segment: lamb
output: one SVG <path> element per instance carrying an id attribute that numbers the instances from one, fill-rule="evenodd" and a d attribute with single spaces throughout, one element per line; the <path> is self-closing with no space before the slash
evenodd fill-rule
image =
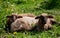
<path id="1" fill-rule="evenodd" d="M 12 15 L 7 16 L 7 21 L 6 25 L 7 23 L 6 28 L 8 28 L 4 30 L 10 30 L 11 26 L 11 23 L 15 21 L 16 19 L 21 18 L 26 16 L 27 17 L 33 17 L 31 18 L 35 17 L 35 15 L 28 13 L 30 14 L 20 14 L 12 13 Z"/>
<path id="2" fill-rule="evenodd" d="M 36 17 L 35 19 L 39 19 L 38 24 L 40 28 L 40 29 L 49 30 L 47 29 L 52 28 L 52 24 L 55 23 L 57 23 L 53 16 L 51 15 L 49 15 L 45 13 L 41 14 L 41 15 Z"/>

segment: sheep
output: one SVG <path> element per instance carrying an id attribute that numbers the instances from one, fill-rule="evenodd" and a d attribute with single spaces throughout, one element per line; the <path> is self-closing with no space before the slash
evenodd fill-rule
<path id="1" fill-rule="evenodd" d="M 12 22 L 14 22 L 16 19 L 21 18 L 26 16 L 27 17 L 33 17 L 31 18 L 35 17 L 35 15 L 28 13 L 30 14 L 22 14 L 12 13 L 12 15 L 8 15 L 7 18 L 6 28 L 8 28 L 5 30 L 10 30 L 11 26 L 10 26 Z"/>
<path id="2" fill-rule="evenodd" d="M 51 15 L 49 15 L 45 13 L 41 14 L 41 15 L 36 17 L 35 19 L 39 19 L 38 24 L 40 28 L 40 29 L 49 30 L 47 29 L 52 28 L 52 24 L 55 23 L 57 23 L 53 16 Z"/>

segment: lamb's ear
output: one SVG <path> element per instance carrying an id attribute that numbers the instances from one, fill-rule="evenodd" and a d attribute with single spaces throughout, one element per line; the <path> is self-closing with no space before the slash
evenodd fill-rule
<path id="1" fill-rule="evenodd" d="M 19 16 L 16 18 L 23 18 L 23 16 Z"/>
<path id="2" fill-rule="evenodd" d="M 40 17 L 41 16 L 36 16 L 35 19 L 39 19 Z"/>
<path id="3" fill-rule="evenodd" d="M 40 15 L 42 16 L 38 16 L 34 19 L 44 19 L 44 16 Z"/>
<path id="4" fill-rule="evenodd" d="M 6 16 L 6 18 L 12 18 L 12 16 Z"/>
<path id="5" fill-rule="evenodd" d="M 49 16 L 46 17 L 50 18 L 55 18 L 53 16 L 49 15 Z"/>
<path id="6" fill-rule="evenodd" d="M 18 18 L 17 17 L 16 15 L 11 15 L 6 17 L 14 21 Z"/>

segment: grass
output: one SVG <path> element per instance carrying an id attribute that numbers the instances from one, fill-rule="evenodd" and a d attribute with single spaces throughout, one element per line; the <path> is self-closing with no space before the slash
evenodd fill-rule
<path id="1" fill-rule="evenodd" d="M 26 31 L 22 32 L 24 31 L 18 32 L 16 34 L 12 33 L 6 33 L 4 29 L 5 27 L 6 21 L 6 19 L 7 21 L 6 16 L 11 14 L 14 13 L 20 13 L 18 14 L 25 13 L 32 13 L 36 15 L 40 15 L 42 13 L 47 13 L 53 15 L 55 15 L 55 18 L 59 23 L 60 19 L 60 9 L 56 8 L 49 10 L 44 9 L 40 8 L 41 4 L 41 2 L 45 1 L 43 0 L 0 0 L 0 38 L 56 38 L 60 37 L 60 26 L 56 24 L 54 26 L 53 24 L 53 29 L 51 30 L 39 32 L 31 31 Z"/>

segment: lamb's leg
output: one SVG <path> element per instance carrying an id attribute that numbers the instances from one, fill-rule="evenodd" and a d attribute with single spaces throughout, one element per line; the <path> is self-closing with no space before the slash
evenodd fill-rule
<path id="1" fill-rule="evenodd" d="M 53 23 L 51 24 L 56 24 L 60 25 L 60 22 L 54 21 L 50 21 Z"/>

